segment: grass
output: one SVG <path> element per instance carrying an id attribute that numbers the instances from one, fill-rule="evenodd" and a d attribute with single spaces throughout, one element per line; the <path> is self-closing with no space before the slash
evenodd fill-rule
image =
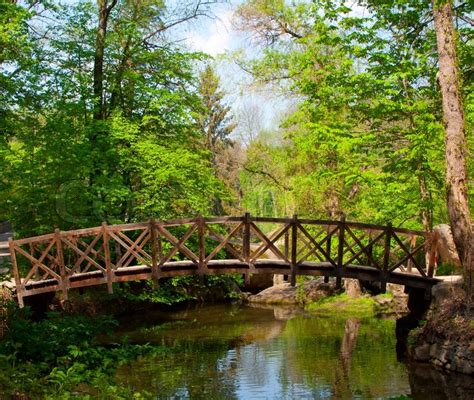
<path id="1" fill-rule="evenodd" d="M 350 316 L 369 317 L 375 315 L 375 302 L 371 297 L 365 296 L 354 298 L 350 298 L 344 293 L 341 294 L 327 297 L 318 301 L 311 303 L 306 307 L 306 310 L 317 313 L 332 314 L 336 314 L 346 316 Z"/>

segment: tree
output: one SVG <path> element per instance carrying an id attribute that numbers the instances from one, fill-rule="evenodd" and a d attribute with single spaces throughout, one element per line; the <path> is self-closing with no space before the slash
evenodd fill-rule
<path id="1" fill-rule="evenodd" d="M 236 125 L 230 112 L 230 107 L 224 103 L 224 98 L 225 94 L 220 88 L 220 83 L 219 78 L 212 66 L 208 64 L 200 75 L 198 92 L 203 104 L 203 108 L 198 113 L 198 124 L 205 138 L 207 149 L 213 153 L 212 159 L 215 160 L 215 156 L 219 149 L 230 146 L 232 142 L 230 136 Z"/>
<path id="2" fill-rule="evenodd" d="M 433 3 L 433 12 L 439 58 L 439 72 L 438 79 L 442 100 L 445 131 L 446 179 L 448 213 L 453 236 L 464 271 L 465 288 L 469 296 L 473 295 L 474 281 L 474 241 L 472 223 L 468 202 L 468 193 L 467 184 L 468 180 L 466 159 L 467 147 L 464 116 L 459 73 L 457 65 L 456 34 L 453 26 L 452 7 L 451 1 L 435 1 Z"/>
<path id="3" fill-rule="evenodd" d="M 28 56 L 20 58 L 2 55 L 4 62 L 0 66 L 0 80 L 10 92 L 0 91 L 2 134 L 0 146 L 0 211 L 3 218 L 12 220 L 16 231 L 21 235 L 39 234 L 57 227 L 67 229 L 95 225 L 105 220 L 112 223 L 142 220 L 150 217 L 165 218 L 209 212 L 212 203 L 209 199 L 223 195 L 222 185 L 215 176 L 201 133 L 196 126 L 195 111 L 200 101 L 195 90 L 197 79 L 193 66 L 205 56 L 185 51 L 164 34 L 171 27 L 202 15 L 213 2 L 196 2 L 174 13 L 159 1 L 119 1 L 103 3 L 110 7 L 104 38 L 98 41 L 100 6 L 90 1 L 52 7 L 42 22 L 32 27 L 24 6 L 8 5 L 9 15 L 27 15 L 16 20 L 8 18 L 17 27 L 13 36 L 4 35 L 0 27 L 0 39 L 21 39 Z M 15 45 L 10 46 L 13 51 L 21 50 Z"/>

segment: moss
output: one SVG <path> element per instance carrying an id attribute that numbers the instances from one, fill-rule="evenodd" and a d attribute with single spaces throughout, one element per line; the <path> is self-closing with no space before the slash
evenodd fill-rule
<path id="1" fill-rule="evenodd" d="M 345 316 L 349 315 L 352 316 L 369 317 L 375 315 L 375 302 L 373 298 L 366 296 L 355 298 L 348 297 L 346 293 L 328 297 L 312 303 L 307 306 L 306 310 L 317 313 L 332 314 L 336 314 Z"/>

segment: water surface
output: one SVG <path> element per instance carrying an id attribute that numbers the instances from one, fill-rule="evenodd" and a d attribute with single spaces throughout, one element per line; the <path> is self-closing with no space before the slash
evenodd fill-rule
<path id="1" fill-rule="evenodd" d="M 472 381 L 469 377 L 445 376 L 429 367 L 407 365 L 398 361 L 395 350 L 395 320 L 370 318 L 364 319 L 309 315 L 298 309 L 264 308 L 236 305 L 195 307 L 182 311 L 153 314 L 144 322 L 140 317 L 121 328 L 133 343 L 164 344 L 168 350 L 159 356 L 142 358 L 117 370 L 117 381 L 136 390 L 145 390 L 154 394 L 157 399 L 177 398 L 238 399 L 383 399 L 410 397 L 416 399 L 473 398 Z"/>

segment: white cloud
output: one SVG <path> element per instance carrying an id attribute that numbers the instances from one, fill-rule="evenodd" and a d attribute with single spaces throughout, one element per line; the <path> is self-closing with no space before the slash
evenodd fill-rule
<path id="1" fill-rule="evenodd" d="M 232 29 L 231 24 L 232 12 L 228 10 L 218 15 L 216 19 L 212 20 L 208 27 L 190 32 L 191 36 L 187 38 L 187 43 L 192 49 L 202 51 L 213 56 L 224 53 L 225 51 L 230 49 L 232 44 Z"/>

